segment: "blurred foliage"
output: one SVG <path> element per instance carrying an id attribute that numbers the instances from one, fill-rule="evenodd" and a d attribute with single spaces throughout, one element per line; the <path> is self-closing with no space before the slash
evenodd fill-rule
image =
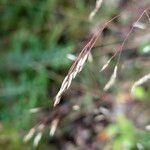
<path id="1" fill-rule="evenodd" d="M 110 125 L 110 127 L 108 127 L 107 131 L 109 136 L 112 137 L 112 136 L 116 138 L 115 139 L 113 142 L 112 146 L 114 150 L 125 149 L 133 149 L 134 146 L 137 141 L 136 142 L 136 138 L 135 129 L 134 129 L 132 124 L 127 119 L 122 116 L 119 116 L 117 120 L 117 123 L 114 125 Z"/>
<path id="2" fill-rule="evenodd" d="M 84 21 L 85 5 L 86 3 L 78 0 L 74 2 L 74 7 L 69 7 L 72 3 L 68 1 L 52 0 L 43 0 L 45 1 L 37 0 L 17 0 L 13 1 L 5 0 L 0 0 L 0 11 L 1 15 L 0 20 L 0 53 L 1 57 L 0 64 L 0 119 L 2 123 L 2 129 L 0 135 L 0 148 L 5 147 L 8 149 L 23 149 L 22 137 L 19 133 L 23 131 L 23 128 L 27 132 L 34 121 L 29 111 L 29 108 L 49 106 L 52 104 L 52 100 L 54 96 L 50 94 L 52 86 L 59 83 L 55 78 L 54 72 L 62 72 L 68 68 L 71 63 L 72 62 L 66 58 L 67 54 L 73 52 L 75 40 L 81 34 L 85 33 L 86 29 L 78 30 L 82 22 L 87 26 Z M 82 14 L 75 18 L 75 14 Z M 24 149 L 27 149 L 26 145 Z"/>

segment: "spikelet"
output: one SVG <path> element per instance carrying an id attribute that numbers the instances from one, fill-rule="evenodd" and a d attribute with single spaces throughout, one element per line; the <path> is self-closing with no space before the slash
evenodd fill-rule
<path id="1" fill-rule="evenodd" d="M 91 21 L 96 14 L 100 8 L 102 4 L 103 0 L 97 0 L 96 3 L 94 10 L 90 13 L 89 17 L 89 21 L 90 19 Z"/>
<path id="2" fill-rule="evenodd" d="M 33 142 L 33 146 L 36 147 L 37 147 L 42 137 L 42 132 L 39 132 L 35 137 Z"/>
<path id="3" fill-rule="evenodd" d="M 36 113 L 42 110 L 42 108 L 38 107 L 34 108 L 33 108 L 28 111 L 31 113 Z"/>
<path id="4" fill-rule="evenodd" d="M 139 79 L 140 80 L 135 81 L 131 89 L 131 93 L 133 93 L 136 87 L 141 85 L 149 80 L 150 80 L 150 73 L 146 75 Z"/>
<path id="5" fill-rule="evenodd" d="M 27 135 L 25 136 L 23 140 L 24 142 L 28 142 L 33 136 L 35 132 L 35 128 L 31 128 Z"/>
<path id="6" fill-rule="evenodd" d="M 71 54 L 67 54 L 67 58 L 70 60 L 75 61 L 77 57 L 75 55 Z"/>
<path id="7" fill-rule="evenodd" d="M 104 91 L 107 91 L 111 86 L 112 88 L 112 86 L 115 82 L 117 74 L 118 67 L 116 65 L 113 72 L 113 74 L 111 76 L 110 80 L 108 81 L 104 88 Z"/>
<path id="8" fill-rule="evenodd" d="M 145 130 L 150 131 L 150 125 L 146 125 L 145 128 Z"/>
<path id="9" fill-rule="evenodd" d="M 141 29 L 145 29 L 146 27 L 147 26 L 143 23 L 139 22 L 135 22 L 133 25 L 133 27 L 135 27 Z"/>
<path id="10" fill-rule="evenodd" d="M 93 57 L 91 53 L 89 53 L 88 60 L 89 62 L 93 62 Z"/>
<path id="11" fill-rule="evenodd" d="M 54 106 L 56 106 L 60 101 L 61 96 L 64 92 L 65 91 L 70 87 L 72 81 L 76 76 L 82 69 L 90 53 L 91 47 L 91 43 L 88 43 L 87 47 L 84 48 L 82 52 L 81 50 L 81 52 L 76 60 L 70 69 L 68 74 L 65 78 L 62 84 L 60 89 L 55 98 Z"/>
<path id="12" fill-rule="evenodd" d="M 53 136 L 57 128 L 59 121 L 59 120 L 60 119 L 56 118 L 52 121 L 50 131 L 50 136 Z"/>
<path id="13" fill-rule="evenodd" d="M 108 66 L 113 58 L 115 57 L 113 55 L 103 66 L 100 71 L 101 72 L 105 70 Z"/>

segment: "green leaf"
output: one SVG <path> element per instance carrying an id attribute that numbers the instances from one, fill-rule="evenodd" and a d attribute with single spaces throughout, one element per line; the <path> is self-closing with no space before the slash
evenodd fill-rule
<path id="1" fill-rule="evenodd" d="M 139 86 L 140 87 L 135 87 L 135 89 L 133 91 L 133 96 L 137 99 L 142 101 L 146 99 L 146 93 L 143 87 Z"/>

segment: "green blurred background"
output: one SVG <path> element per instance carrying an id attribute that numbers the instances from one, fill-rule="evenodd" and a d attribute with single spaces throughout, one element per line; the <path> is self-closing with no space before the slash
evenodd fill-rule
<path id="1" fill-rule="evenodd" d="M 134 2 L 131 0 L 122 1 L 106 0 L 92 21 L 89 21 L 89 15 L 95 6 L 95 1 L 89 0 L 0 0 L 0 150 L 4 149 L 9 150 L 21 150 L 34 149 L 32 140 L 27 143 L 23 143 L 23 138 L 30 128 L 38 123 L 40 114 L 31 114 L 29 110 L 33 108 L 40 107 L 47 109 L 50 111 L 45 117 L 50 115 L 52 110 L 54 98 L 58 91 L 62 81 L 73 61 L 67 58 L 67 54 L 78 54 L 86 41 L 93 33 L 98 25 L 102 25 L 104 22 L 120 12 L 122 12 L 122 17 L 116 21 L 112 23 L 110 27 L 105 30 L 102 36 L 97 43 L 97 46 L 92 53 L 93 59 L 92 63 L 88 62 L 83 71 L 76 79 L 73 84 L 72 90 L 67 92 L 67 96 L 64 96 L 64 101 L 71 101 L 71 105 L 80 105 L 82 109 L 77 112 L 71 111 L 59 127 L 60 133 L 56 136 L 64 139 L 63 132 L 68 132 L 70 126 L 74 126 L 74 118 L 78 118 L 84 114 L 86 117 L 92 114 L 96 106 L 94 99 L 98 99 L 99 104 L 103 99 L 99 98 L 103 87 L 109 79 L 114 67 L 116 60 L 113 61 L 110 67 L 104 74 L 99 72 L 101 67 L 112 54 L 120 41 L 127 32 L 130 27 L 131 23 L 135 21 L 136 12 L 137 8 L 134 9 Z M 100 149 L 112 149 L 116 150 L 125 149 L 137 149 L 141 150 L 146 149 L 150 149 L 150 136 L 149 131 L 145 130 L 145 126 L 149 124 L 149 84 L 137 88 L 134 94 L 134 99 L 130 94 L 130 88 L 132 83 L 147 73 L 150 65 L 148 58 L 150 50 L 148 21 L 144 15 L 143 21 L 148 27 L 142 31 L 135 31 L 126 47 L 126 51 L 123 53 L 122 60 L 119 70 L 118 80 L 114 87 L 109 92 L 105 94 L 103 105 L 108 101 L 112 106 L 107 108 L 111 113 L 113 119 L 106 124 L 102 125 L 103 130 L 99 129 L 102 123 L 97 123 L 96 133 L 90 135 L 94 144 L 95 140 Z M 77 142 L 73 143 L 64 141 L 67 143 L 59 142 L 62 147 L 58 148 L 57 143 L 48 141 L 53 141 L 53 137 L 49 137 L 49 134 L 44 133 L 37 149 L 82 149 L 82 145 Z M 149 4 L 148 0 L 144 0 L 144 2 L 136 2 L 139 9 L 143 8 Z M 116 42 L 118 44 L 110 44 Z"/>

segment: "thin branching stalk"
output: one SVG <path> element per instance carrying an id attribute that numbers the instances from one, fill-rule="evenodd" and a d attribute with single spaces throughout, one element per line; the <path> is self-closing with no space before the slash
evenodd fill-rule
<path id="1" fill-rule="evenodd" d="M 147 17 L 150 23 L 150 17 L 147 11 L 145 11 Z"/>
<path id="2" fill-rule="evenodd" d="M 67 75 L 63 81 L 60 89 L 55 98 L 54 106 L 56 106 L 60 101 L 62 95 L 70 86 L 72 81 L 76 76 L 82 69 L 85 63 L 85 62 L 89 56 L 89 55 L 91 51 L 91 50 L 101 34 L 108 24 L 118 17 L 120 15 L 118 15 L 114 17 L 110 20 L 105 23 L 102 28 L 101 27 L 95 35 L 94 33 L 94 35 L 89 42 L 88 42 L 80 53 L 76 60 L 71 67 Z"/>
<path id="3" fill-rule="evenodd" d="M 119 54 L 117 62 L 117 66 L 118 65 L 120 60 L 123 49 L 124 46 L 130 35 L 133 31 L 134 27 L 135 29 L 134 24 L 138 24 L 140 20 L 143 16 L 145 13 L 147 16 L 147 12 L 150 8 L 150 7 L 147 7 L 141 14 L 139 18 L 138 16 L 138 18 L 132 26 L 128 33 L 127 34 L 119 50 Z"/>
<path id="4" fill-rule="evenodd" d="M 134 23 L 129 31 L 125 37 L 125 38 L 122 43 L 118 51 L 117 50 L 114 54 L 106 63 L 102 68 L 101 71 L 102 71 L 107 68 L 107 67 L 112 59 L 118 54 L 118 57 L 117 62 L 114 69 L 113 73 L 110 79 L 105 86 L 104 89 L 106 91 L 111 87 L 112 87 L 115 82 L 117 75 L 117 70 L 121 57 L 121 53 L 122 55 L 123 48 L 130 35 L 133 31 L 134 27 L 135 29 L 135 24 L 138 24 L 140 20 L 143 16 L 145 14 L 147 14 L 147 11 L 150 7 L 146 8 L 141 14 L 139 18 L 138 16 L 138 18 L 135 23 Z"/>
<path id="5" fill-rule="evenodd" d="M 130 35 L 133 31 L 133 30 L 136 26 L 135 25 L 139 24 L 140 19 L 142 18 L 144 14 L 148 17 L 148 18 L 150 22 L 150 18 L 147 11 L 150 9 L 150 7 L 148 7 L 145 9 L 144 10 L 135 22 L 135 24 L 134 22 L 131 28 L 125 37 L 119 49 L 117 50 L 115 50 L 115 52 L 111 58 L 105 63 L 107 64 L 104 64 L 104 65 L 101 70 L 101 71 L 105 70 L 113 58 L 118 54 L 119 55 L 118 58 L 116 66 L 119 64 L 121 56 L 123 49 L 124 46 Z"/>

